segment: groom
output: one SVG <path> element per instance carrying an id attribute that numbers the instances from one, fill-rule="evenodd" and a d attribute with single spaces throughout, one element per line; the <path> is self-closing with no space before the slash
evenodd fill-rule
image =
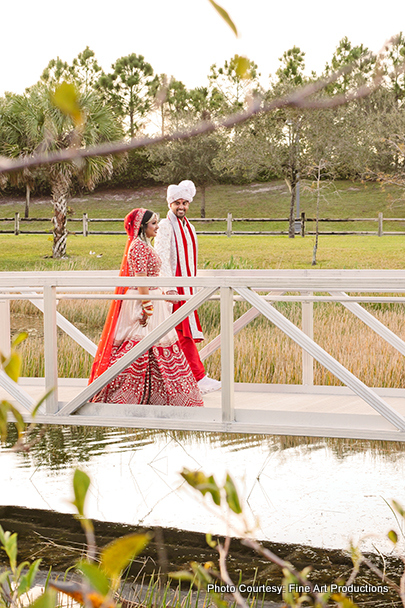
<path id="1" fill-rule="evenodd" d="M 196 276 L 198 247 L 196 234 L 195 230 L 186 217 L 189 206 L 195 195 L 196 191 L 194 183 L 189 180 L 184 180 L 177 185 L 170 185 L 167 190 L 167 200 L 169 208 L 167 218 L 161 221 L 154 245 L 155 249 L 162 261 L 161 276 Z M 176 328 L 180 344 L 186 357 L 200 389 L 203 394 L 220 389 L 222 383 L 208 377 L 199 356 L 195 343 L 204 339 L 197 311 L 194 311 L 191 315 L 181 322 Z M 192 295 L 194 291 L 192 287 L 180 287 L 166 292 L 169 295 Z M 184 302 L 175 301 L 173 307 L 174 313 Z"/>

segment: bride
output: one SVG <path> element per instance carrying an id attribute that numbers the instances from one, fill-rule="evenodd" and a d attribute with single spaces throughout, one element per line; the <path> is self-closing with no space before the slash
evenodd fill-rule
<path id="1" fill-rule="evenodd" d="M 203 402 L 196 382 L 178 341 L 174 327 L 153 346 L 93 397 L 93 401 L 108 403 L 123 403 L 186 406 L 202 406 Z M 108 314 L 90 375 L 89 384 L 129 351 L 170 315 L 168 303 L 162 300 L 149 301 L 149 293 L 162 294 L 161 289 L 156 287 L 136 287 L 127 289 L 122 287 L 116 289 L 117 294 L 133 291 L 146 297 L 141 300 L 119 300 L 113 301 Z M 120 270 L 120 276 L 142 277 L 159 276 L 161 261 L 150 242 L 156 235 L 158 228 L 158 216 L 150 210 L 141 208 L 132 210 L 125 218 L 125 229 L 129 235 Z"/>

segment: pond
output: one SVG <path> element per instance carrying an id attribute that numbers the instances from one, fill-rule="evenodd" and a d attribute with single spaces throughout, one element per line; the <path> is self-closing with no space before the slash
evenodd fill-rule
<path id="1" fill-rule="evenodd" d="M 242 535 L 243 527 L 236 516 L 229 520 L 225 511 L 220 511 L 208 496 L 202 498 L 185 484 L 179 473 L 183 467 L 215 475 L 218 482 L 223 482 L 228 471 L 233 477 L 243 501 L 247 524 L 258 539 L 330 549 L 347 549 L 350 541 L 361 542 L 362 550 L 386 553 L 392 552 L 392 545 L 386 536 L 393 527 L 403 539 L 403 526 L 391 508 L 392 498 L 405 505 L 405 453 L 403 444 L 352 440 L 204 433 L 48 426 L 44 434 L 28 453 L 13 452 L 11 446 L 15 432 L 10 430 L 9 443 L 0 449 L 0 504 L 52 510 L 72 514 L 72 475 L 76 466 L 86 471 L 92 480 L 86 512 L 91 519 L 135 525 L 171 527 L 204 533 Z"/>

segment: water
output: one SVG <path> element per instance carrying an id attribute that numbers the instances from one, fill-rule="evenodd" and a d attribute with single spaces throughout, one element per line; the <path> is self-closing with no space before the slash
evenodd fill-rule
<path id="1" fill-rule="evenodd" d="M 10 434 L 9 443 L 0 449 L 0 503 L 73 513 L 71 484 L 74 468 L 79 467 L 88 473 L 92 481 L 86 509 L 89 518 L 135 525 L 172 527 L 216 534 L 242 535 L 245 525 L 253 530 L 256 538 L 273 542 L 303 544 L 321 548 L 346 549 L 351 540 L 361 543 L 362 550 L 392 552 L 392 545 L 387 538 L 388 531 L 393 527 L 403 539 L 403 526 L 390 507 L 392 498 L 405 505 L 405 453 L 403 444 L 333 439 L 321 440 L 303 438 L 235 435 L 225 434 L 70 427 L 48 427 L 44 435 L 28 453 L 16 453 L 11 450 L 14 432 Z M 244 503 L 245 522 L 216 507 L 209 496 L 203 498 L 188 487 L 179 474 L 183 467 L 215 475 L 218 482 L 223 482 L 228 471 L 232 475 Z"/>

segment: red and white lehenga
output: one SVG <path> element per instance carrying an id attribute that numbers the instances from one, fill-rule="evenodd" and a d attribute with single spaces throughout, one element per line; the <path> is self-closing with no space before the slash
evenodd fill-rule
<path id="1" fill-rule="evenodd" d="M 201 395 L 188 363 L 178 342 L 176 331 L 172 329 L 157 343 L 106 386 L 92 400 L 107 403 L 123 403 L 181 406 L 203 406 Z M 116 324 L 108 367 L 112 365 L 166 319 L 171 315 L 167 301 L 159 300 L 153 301 L 154 311 L 146 327 L 140 324 L 142 309 L 141 300 L 124 300 L 120 308 Z M 159 276 L 161 261 L 154 249 L 138 237 L 132 239 L 127 255 L 127 276 L 134 276 L 139 273 L 144 273 L 148 276 Z M 149 288 L 156 294 L 162 293 L 160 288 Z M 100 374 L 92 374 L 90 382 Z"/>

